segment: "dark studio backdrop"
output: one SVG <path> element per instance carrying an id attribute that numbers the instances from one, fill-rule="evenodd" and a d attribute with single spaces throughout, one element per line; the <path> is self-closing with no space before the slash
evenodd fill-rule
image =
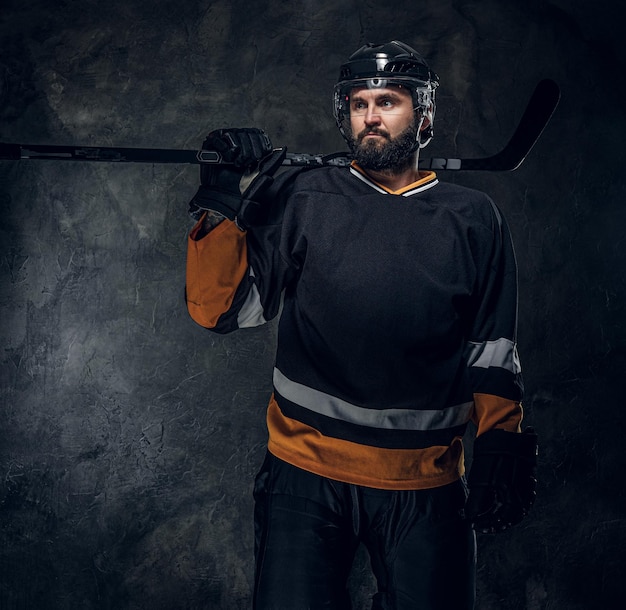
<path id="1" fill-rule="evenodd" d="M 376 0 L 188 0 L 65 1 L 3 0 L 0 16 L 0 140 L 9 142 L 196 149 L 211 128 L 258 125 L 293 152 L 329 152 L 345 148 L 332 119 L 331 92 L 339 64 L 363 42 L 401 39 L 423 52 L 441 77 L 434 139 L 424 156 L 484 156 L 497 152 L 510 137 L 538 80 L 548 77 L 560 83 L 563 98 L 554 118 L 524 165 L 513 173 L 440 173 L 440 178 L 486 190 L 504 211 L 514 235 L 520 271 L 520 351 L 525 374 L 527 423 L 537 427 L 541 440 L 539 496 L 532 514 L 522 525 L 497 537 L 479 536 L 478 610 L 610 610 L 623 607 L 626 524 L 623 481 L 625 241 L 625 48 L 619 2 L 571 0 L 437 0 L 385 2 Z M 252 480 L 265 452 L 264 410 L 270 393 L 275 324 L 222 337 L 195 326 L 186 313 L 183 296 L 188 201 L 198 184 L 198 166 L 46 161 L 0 162 L 0 609 L 249 609 L 252 578 Z M 357 608 L 367 609 L 372 585 L 365 556 L 360 554 L 350 581 Z"/>

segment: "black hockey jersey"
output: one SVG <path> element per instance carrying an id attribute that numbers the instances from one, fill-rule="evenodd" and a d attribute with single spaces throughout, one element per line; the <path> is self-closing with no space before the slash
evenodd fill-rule
<path id="1" fill-rule="evenodd" d="M 349 168 L 318 168 L 279 178 L 269 214 L 261 225 L 245 233 L 226 220 L 201 239 L 196 239 L 197 228 L 190 234 L 187 267 L 187 300 L 189 312 L 196 322 L 219 333 L 261 324 L 280 314 L 273 392 L 268 410 L 269 450 L 278 457 L 311 472 L 350 483 L 389 489 L 418 489 L 442 485 L 457 479 L 463 472 L 462 436 L 470 419 L 478 424 L 478 434 L 495 427 L 519 431 L 522 391 L 521 374 L 516 345 L 517 283 L 515 258 L 507 226 L 493 201 L 478 191 L 439 182 L 434 172 L 422 172 L 420 180 L 398 192 L 389 192 L 354 165 Z"/>

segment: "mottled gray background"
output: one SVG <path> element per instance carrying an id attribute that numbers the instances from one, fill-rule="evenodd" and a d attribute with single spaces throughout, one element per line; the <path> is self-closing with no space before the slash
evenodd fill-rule
<path id="1" fill-rule="evenodd" d="M 539 498 L 532 516 L 508 534 L 479 538 L 479 610 L 612 610 L 623 606 L 626 534 L 624 486 L 625 243 L 625 26 L 617 0 L 435 0 L 386 2 L 370 0 L 182 0 L 70 1 L 3 0 L 0 12 L 0 140 L 8 142 L 179 148 L 198 148 L 209 129 L 230 125 L 262 127 L 293 152 L 328 152 L 344 148 L 331 119 L 330 93 L 339 63 L 364 42 L 398 38 L 420 49 L 441 76 L 435 136 L 426 156 L 483 156 L 497 151 L 510 136 L 537 81 L 548 76 L 558 81 L 564 94 L 558 112 L 524 166 L 513 174 L 447 173 L 441 178 L 487 190 L 504 210 L 514 234 L 520 266 L 520 351 L 525 369 L 527 419 L 541 435 Z M 196 189 L 198 168 L 191 166 L 25 161 L 0 163 L 0 345 L 0 609 L 249 609 L 252 578 L 251 483 L 265 448 L 264 410 L 269 394 L 275 329 L 273 325 L 224 337 L 210 335 L 188 319 L 183 299 L 187 201 Z M 367 608 L 371 583 L 362 554 L 351 579 L 357 608 Z"/>

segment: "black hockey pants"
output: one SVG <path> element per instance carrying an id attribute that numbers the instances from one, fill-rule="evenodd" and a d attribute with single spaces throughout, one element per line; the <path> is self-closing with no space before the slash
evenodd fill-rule
<path id="1" fill-rule="evenodd" d="M 368 550 L 378 589 L 371 610 L 471 610 L 474 606 L 476 549 L 474 532 L 461 515 L 466 493 L 463 481 L 434 489 L 414 491 L 387 491 L 346 484 L 327 479 L 294 467 L 268 454 L 255 482 L 255 550 L 256 560 L 254 610 L 348 610 L 352 607 L 346 586 L 357 547 L 362 542 Z"/>

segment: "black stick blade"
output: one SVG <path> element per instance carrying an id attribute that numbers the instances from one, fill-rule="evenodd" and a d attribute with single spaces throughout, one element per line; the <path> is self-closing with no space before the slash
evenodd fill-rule
<path id="1" fill-rule="evenodd" d="M 520 166 L 535 144 L 548 123 L 558 104 L 560 97 L 560 90 L 556 82 L 548 78 L 539 82 L 513 135 L 503 150 L 490 157 L 473 159 L 439 158 L 427 159 L 420 163 L 420 168 L 438 170 L 475 170 L 498 171 L 511 171 L 516 169 Z"/>

